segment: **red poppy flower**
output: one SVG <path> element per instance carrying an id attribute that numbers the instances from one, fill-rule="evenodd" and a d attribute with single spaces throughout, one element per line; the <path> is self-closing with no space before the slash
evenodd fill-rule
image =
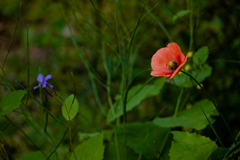
<path id="1" fill-rule="evenodd" d="M 161 76 L 170 77 L 169 81 L 171 82 L 171 80 L 175 75 L 177 73 L 181 70 L 182 66 L 186 63 L 187 59 L 187 56 L 185 57 L 177 43 L 171 43 L 167 45 L 167 47 L 159 49 L 153 56 L 151 61 L 151 65 L 153 72 L 152 70 L 151 75 L 157 77 Z"/>

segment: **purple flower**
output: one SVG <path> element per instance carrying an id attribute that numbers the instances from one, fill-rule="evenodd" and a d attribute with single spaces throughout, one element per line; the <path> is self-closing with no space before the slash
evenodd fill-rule
<path id="1" fill-rule="evenodd" d="M 44 78 L 45 77 L 41 74 L 39 74 L 37 78 L 37 82 L 38 81 L 41 83 L 37 86 L 35 86 L 34 89 L 36 89 L 41 86 L 40 85 L 42 85 L 42 88 L 45 88 L 46 86 L 51 89 L 53 89 L 53 86 L 51 84 L 47 83 L 47 79 L 48 80 L 53 76 L 49 75 L 48 75 Z"/>

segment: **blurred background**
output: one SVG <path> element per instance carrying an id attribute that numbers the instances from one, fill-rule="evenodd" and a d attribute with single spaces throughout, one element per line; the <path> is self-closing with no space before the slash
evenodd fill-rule
<path id="1" fill-rule="evenodd" d="M 90 81 L 87 69 L 83 64 L 71 39 L 71 35 L 66 22 L 65 15 L 79 47 L 84 51 L 84 60 L 90 63 L 100 77 L 96 82 L 101 102 L 106 112 L 109 108 L 106 89 L 98 81 L 106 83 L 107 78 L 103 62 L 102 51 L 105 47 L 107 61 L 107 65 L 110 69 L 112 83 L 111 88 L 113 101 L 118 96 L 121 77 L 121 66 L 114 50 L 119 51 L 118 37 L 116 33 L 115 12 L 117 13 L 118 24 L 121 41 L 121 49 L 123 53 L 127 52 L 127 47 L 131 40 L 131 34 L 141 15 L 143 15 L 134 37 L 131 52 L 133 53 L 131 59 L 132 67 L 129 75 L 130 79 L 142 71 L 151 67 L 151 57 L 158 49 L 164 47 L 171 42 L 161 26 L 163 25 L 174 42 L 178 43 L 185 56 L 189 50 L 190 37 L 189 20 L 189 13 L 175 17 L 180 11 L 188 9 L 188 0 L 171 0 L 167 1 L 147 0 L 132 1 L 120 0 L 76 0 L 66 1 L 54 0 L 50 1 L 34 0 L 23 0 L 19 14 L 20 0 L 0 0 L 0 61 L 1 67 L 8 52 L 17 22 L 19 16 L 19 20 L 16 33 L 7 59 L 4 66 L 4 70 L 8 78 L 16 89 L 22 89 L 15 81 L 17 81 L 26 88 L 28 75 L 27 68 L 27 27 L 29 27 L 28 34 L 30 66 L 30 81 L 31 91 L 39 100 L 39 90 L 33 90 L 34 86 L 38 85 L 36 78 L 40 72 L 45 76 L 51 73 L 52 77 L 48 82 L 53 85 L 64 100 L 76 91 L 76 96 L 80 106 L 80 112 L 102 130 L 106 130 L 110 128 L 106 121 L 106 117 L 102 113 L 98 107 Z M 221 1 L 195 0 L 193 4 L 193 21 L 194 27 L 192 52 L 204 46 L 209 46 L 209 56 L 207 62 L 212 68 L 212 74 L 203 81 L 203 85 L 219 106 L 224 114 L 235 136 L 237 135 L 240 129 L 240 85 L 239 81 L 240 75 L 240 4 L 237 0 Z M 152 120 L 162 108 L 166 107 L 161 116 L 172 116 L 180 90 L 176 85 L 166 82 L 160 95 L 144 100 L 140 105 L 128 113 L 128 121 L 131 122 Z M 5 145 L 8 153 L 12 153 L 11 160 L 35 150 L 28 141 L 14 126 L 10 125 L 1 135 L 1 139 Z M 25 117 L 17 112 L 9 113 L 9 117 L 15 117 L 13 121 L 26 132 L 32 138 L 41 144 L 38 134 L 26 123 Z M 229 147 L 232 141 L 225 126 L 219 117 L 215 117 L 216 121 L 214 125 L 220 137 L 224 137 L 223 143 Z M 82 116 L 77 116 L 74 120 L 74 126 L 76 130 L 84 132 L 97 132 Z M 192 94 L 185 105 L 190 105 L 199 100 L 206 98 L 202 92 L 194 86 L 185 90 L 183 94 Z M 66 123 L 61 113 L 62 105 L 49 96 L 50 112 L 64 123 Z M 55 134 L 64 132 L 64 128 L 49 117 L 49 126 L 56 126 L 49 129 L 51 134 L 61 139 L 62 135 Z M 32 114 L 41 122 L 40 106 L 31 99 L 28 104 Z M 135 84 L 144 83 L 151 77 L 149 71 L 142 74 L 136 79 Z M 215 136 L 209 126 L 200 133 L 215 140 Z M 7 94 L 9 90 L 4 86 L 0 86 L 0 98 Z M 1 130 L 7 121 L 1 116 L 0 121 Z M 72 80 L 71 71 L 74 77 Z"/>

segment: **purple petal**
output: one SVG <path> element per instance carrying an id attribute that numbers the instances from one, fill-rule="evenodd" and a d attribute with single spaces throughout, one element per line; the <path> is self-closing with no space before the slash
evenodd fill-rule
<path id="1" fill-rule="evenodd" d="M 45 77 L 41 74 L 39 74 L 37 78 L 37 81 L 42 82 L 43 81 L 43 77 Z"/>
<path id="2" fill-rule="evenodd" d="M 53 89 L 54 86 L 48 83 L 46 83 L 46 85 L 48 88 Z"/>
<path id="3" fill-rule="evenodd" d="M 45 80 L 41 83 L 43 89 L 44 87 L 45 89 L 47 82 Z"/>
<path id="4" fill-rule="evenodd" d="M 47 75 L 44 79 L 45 81 L 49 80 L 52 76 L 51 75 Z"/>
<path id="5" fill-rule="evenodd" d="M 39 85 L 34 87 L 34 90 L 38 88 L 39 88 L 40 84 Z"/>

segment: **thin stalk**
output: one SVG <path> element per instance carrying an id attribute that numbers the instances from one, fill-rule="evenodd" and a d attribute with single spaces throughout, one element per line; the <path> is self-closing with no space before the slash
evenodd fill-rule
<path id="1" fill-rule="evenodd" d="M 111 30 L 115 32 L 115 30 L 104 20 L 95 6 L 92 1 L 93 0 L 90 0 L 90 1 L 96 12 L 102 20 Z"/>
<path id="2" fill-rule="evenodd" d="M 105 47 L 105 43 L 102 42 L 102 46 L 103 54 L 102 52 L 103 58 L 103 63 L 107 76 L 107 92 L 108 102 L 112 112 L 113 116 L 115 116 L 115 113 L 112 100 L 111 95 L 111 86 L 110 88 L 111 84 L 111 75 L 108 68 L 107 63 L 106 56 Z"/>
<path id="3" fill-rule="evenodd" d="M 8 155 L 3 144 L 1 144 L 2 146 L 2 148 L 4 152 L 4 154 L 2 153 L 6 160 L 10 160 L 9 159 Z"/>
<path id="4" fill-rule="evenodd" d="M 181 72 L 182 72 L 187 75 L 192 79 L 198 84 L 205 95 L 211 100 L 218 112 L 225 124 L 231 136 L 234 143 L 237 144 L 234 138 L 230 128 L 226 120 L 223 115 L 220 111 L 220 109 L 214 101 L 210 95 L 200 84 L 196 79 L 189 74 L 184 71 L 181 70 Z"/>
<path id="5" fill-rule="evenodd" d="M 189 19 L 190 17 L 190 25 L 189 23 L 190 31 L 190 37 L 189 48 L 190 52 L 192 50 L 193 40 L 193 9 L 192 0 L 189 0 L 189 5 L 190 15 Z"/>
<path id="6" fill-rule="evenodd" d="M 94 124 L 81 113 L 78 111 L 78 112 L 80 115 L 81 116 L 92 126 L 100 133 L 102 133 L 102 131 Z"/>
<path id="7" fill-rule="evenodd" d="M 176 117 L 178 112 L 181 100 L 183 92 L 183 88 L 182 87 L 180 93 L 178 97 L 177 103 L 173 117 Z"/>
<path id="8" fill-rule="evenodd" d="M 48 114 L 46 111 L 45 118 L 44 131 L 46 134 L 47 130 L 48 118 Z M 46 102 L 45 103 L 47 109 L 48 107 L 48 99 L 46 94 L 45 93 L 45 98 Z"/>
<path id="9" fill-rule="evenodd" d="M 17 84 L 25 90 L 27 91 L 25 92 L 29 92 L 31 97 L 40 105 L 41 105 L 46 112 L 58 123 L 62 125 L 63 127 L 67 128 L 64 124 L 57 120 L 45 106 L 39 101 L 26 89 L 20 84 L 19 83 Z"/>
<path id="10" fill-rule="evenodd" d="M 103 107 L 99 97 L 96 85 L 94 79 L 94 75 L 91 70 L 89 64 L 86 62 L 85 61 L 83 57 L 82 53 L 79 48 L 76 41 L 75 37 L 73 35 L 72 31 L 68 22 L 67 17 L 63 8 L 61 4 L 60 7 L 60 8 L 63 12 L 63 15 L 65 19 L 67 26 L 70 32 L 70 36 L 74 46 L 75 47 L 82 62 L 86 68 L 88 72 L 90 79 L 92 87 L 94 92 L 95 98 L 99 108 L 100 108 L 101 111 L 106 117 L 107 115 Z"/>
<path id="11" fill-rule="evenodd" d="M 119 55 L 121 55 L 120 59 L 122 68 L 121 81 L 120 89 L 120 93 L 122 96 L 123 97 L 124 95 L 124 89 L 126 84 L 125 75 L 125 66 L 123 62 L 123 60 L 124 56 L 122 52 L 122 48 L 121 41 L 119 33 L 119 28 L 117 16 L 117 4 L 119 3 L 116 3 L 115 8 L 114 20 L 115 19 L 116 32 L 118 40 Z M 127 155 L 126 140 L 126 134 L 125 136 L 126 130 L 126 113 L 124 113 L 123 124 L 123 131 L 124 143 L 124 147 L 126 155 L 125 159 L 127 159 Z M 120 160 L 119 149 L 117 146 L 117 154 L 118 160 Z M 123 98 L 122 99 L 123 102 Z M 124 106 L 123 107 L 124 109 Z M 116 139 L 115 140 L 116 142 Z"/>
<path id="12" fill-rule="evenodd" d="M 27 139 L 31 141 L 34 146 L 40 151 L 41 151 L 41 152 L 46 158 L 47 156 L 43 151 L 42 149 L 38 147 L 34 141 L 24 132 L 21 128 L 16 125 L 11 121 L 9 119 L 6 115 L 5 117 L 6 119 L 11 122 L 12 125 L 18 129 L 23 133 L 26 138 L 27 136 Z"/>
<path id="13" fill-rule="evenodd" d="M 5 80 L 7 84 L 11 89 L 11 90 L 15 91 L 15 89 L 11 83 L 10 82 L 10 81 L 7 76 L 2 67 L 0 67 L 0 69 L 1 69 L 3 74 L 6 79 L 7 80 Z M 2 77 L 1 79 L 3 79 Z"/>
<path id="14" fill-rule="evenodd" d="M 147 12 L 148 10 L 148 12 L 151 16 L 157 23 L 161 28 L 168 38 L 170 42 L 174 42 L 173 41 L 170 35 L 167 30 L 163 25 L 154 14 L 151 13 L 152 9 L 150 11 L 146 6 L 145 8 Z M 154 9 L 160 2 L 156 4 L 153 8 Z"/>
<path id="15" fill-rule="evenodd" d="M 70 148 L 70 152 L 72 152 L 76 160 L 77 160 L 76 154 L 74 152 L 72 143 L 71 130 L 71 126 L 70 124 L 69 131 L 69 136 Z"/>
<path id="16" fill-rule="evenodd" d="M 141 72 L 136 76 L 135 76 L 129 84 L 125 92 L 125 93 L 122 94 L 123 106 L 123 117 L 124 115 L 123 120 L 123 131 L 124 137 L 123 135 L 124 139 L 124 142 L 126 154 L 126 160 L 127 158 L 127 154 L 126 143 L 127 139 L 126 141 L 126 134 L 125 136 L 126 130 L 126 124 L 127 120 L 126 116 L 127 116 L 126 112 L 127 98 L 128 93 L 133 82 L 140 74 L 144 72 L 150 70 L 148 69 L 145 70 Z M 153 76 L 152 79 L 154 78 Z"/>
<path id="17" fill-rule="evenodd" d="M 71 126 L 72 123 L 70 123 L 70 124 L 67 128 L 62 138 L 58 144 L 50 154 L 46 159 L 47 160 L 51 157 L 51 156 L 57 149 L 60 145 L 64 139 L 66 134 L 67 134 L 67 130 L 68 131 L 70 126 Z"/>
<path id="18" fill-rule="evenodd" d="M 14 34 L 9 47 L 8 52 L 5 58 L 3 63 L 2 68 L 3 69 L 8 56 L 10 52 L 10 50 L 12 46 L 16 33 L 18 24 L 19 22 L 20 17 L 21 5 L 22 7 L 22 2 L 20 2 L 20 4 L 19 9 L 17 22 L 15 27 Z"/>
<path id="19" fill-rule="evenodd" d="M 139 16 L 138 20 L 133 30 L 131 37 L 131 39 L 128 46 L 127 57 L 127 63 L 126 65 L 127 67 L 129 62 L 130 56 L 131 51 L 130 53 L 132 45 L 135 35 L 135 34 L 140 22 L 144 11 L 145 6 L 144 4 L 140 17 Z"/>
<path id="20" fill-rule="evenodd" d="M 115 126 L 114 131 L 114 135 L 115 145 L 117 156 L 117 160 L 120 160 L 120 154 L 119 149 L 118 138 L 117 133 L 117 129 Z"/>
<path id="21" fill-rule="evenodd" d="M 27 25 L 27 85 L 28 83 L 27 87 L 28 85 L 28 90 L 30 90 L 30 69 L 29 54 L 29 38 L 28 40 L 29 34 L 29 25 Z M 26 108 L 27 106 L 29 97 L 29 93 L 27 94 L 26 103 Z"/>
<path id="22" fill-rule="evenodd" d="M 222 147 L 225 147 L 222 142 L 216 131 L 212 125 L 210 121 L 206 115 L 204 111 L 200 105 L 199 106 L 204 114 L 213 131 L 217 138 L 219 142 Z"/>

